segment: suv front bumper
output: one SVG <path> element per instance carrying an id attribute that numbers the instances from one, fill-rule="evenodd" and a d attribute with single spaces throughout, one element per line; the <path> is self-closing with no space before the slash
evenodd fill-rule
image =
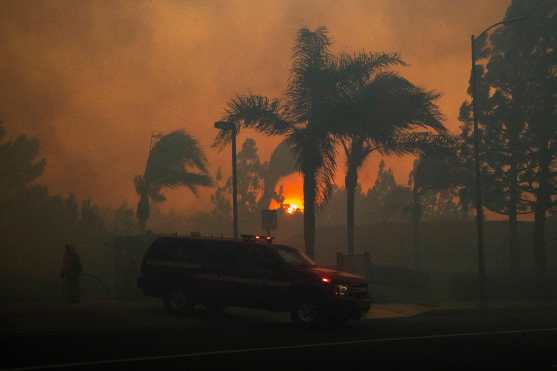
<path id="1" fill-rule="evenodd" d="M 371 302 L 372 302 L 370 298 L 361 298 L 341 297 L 337 297 L 328 304 L 329 311 L 333 314 L 338 314 L 351 318 L 358 319 L 367 314 L 371 306 Z"/>

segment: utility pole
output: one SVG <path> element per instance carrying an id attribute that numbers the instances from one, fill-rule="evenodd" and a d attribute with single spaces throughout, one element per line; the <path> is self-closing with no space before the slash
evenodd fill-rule
<path id="1" fill-rule="evenodd" d="M 476 55 L 475 40 L 475 36 L 471 35 L 471 42 L 472 74 L 472 92 L 473 124 L 474 146 L 474 162 L 475 184 L 476 230 L 477 228 L 477 253 L 479 301 L 480 307 L 486 303 L 486 295 L 485 291 L 486 279 L 484 252 L 484 233 L 483 229 L 484 219 L 482 197 L 480 159 L 479 152 L 480 140 L 478 124 L 477 99 Z"/>
<path id="2" fill-rule="evenodd" d="M 500 25 L 505 25 L 519 21 L 527 20 L 527 17 L 517 17 L 492 24 L 477 37 L 471 35 L 471 62 L 472 66 L 471 73 L 472 108 L 473 118 L 474 154 L 475 193 L 476 223 L 477 235 L 478 277 L 479 305 L 484 307 L 487 303 L 486 288 L 486 276 L 484 247 L 484 219 L 481 180 L 480 149 L 480 138 L 478 124 L 477 82 L 476 69 L 476 61 L 477 57 L 475 44 L 477 39 L 479 39 L 490 30 Z"/>
<path id="3" fill-rule="evenodd" d="M 227 121 L 219 121 L 214 123 L 214 128 L 221 130 L 230 130 L 231 134 L 231 138 L 232 176 L 232 197 L 233 219 L 233 237 L 237 239 L 239 237 L 238 216 L 237 193 L 237 152 L 236 145 L 237 129 L 235 123 Z"/>
<path id="4" fill-rule="evenodd" d="M 231 137 L 232 145 L 231 143 L 232 151 L 232 190 L 233 212 L 233 237 L 237 239 L 239 235 L 238 226 L 238 207 L 237 192 L 238 194 L 237 185 L 237 150 L 236 146 L 237 140 L 237 133 L 236 126 L 232 124 L 232 139 Z"/>

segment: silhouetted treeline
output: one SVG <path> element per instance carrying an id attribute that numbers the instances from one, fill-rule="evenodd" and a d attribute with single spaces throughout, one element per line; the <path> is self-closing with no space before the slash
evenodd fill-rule
<path id="1" fill-rule="evenodd" d="M 110 258 L 106 249 L 106 244 L 114 235 L 121 234 L 137 233 L 138 229 L 133 210 L 124 204 L 116 210 L 102 209 L 89 199 L 78 200 L 72 195 L 64 196 L 51 194 L 46 187 L 37 183 L 47 164 L 40 154 L 39 142 L 34 138 L 24 135 L 13 138 L 0 127 L 0 194 L 0 234 L 2 238 L 0 257 L 2 274 L 13 274 L 17 277 L 28 277 L 35 281 L 35 286 L 39 291 L 46 280 L 56 280 L 60 267 L 64 243 L 73 242 L 81 254 L 89 255 L 95 259 L 85 259 L 85 270 L 92 273 L 110 270 Z M 20 290 L 13 279 L 5 280 L 2 289 Z"/>
<path id="2" fill-rule="evenodd" d="M 409 186 L 398 184 L 395 179 L 392 170 L 386 166 L 383 160 L 379 163 L 379 169 L 374 183 L 365 193 L 358 185 L 355 195 L 355 211 L 358 224 L 365 225 L 380 223 L 385 224 L 391 222 L 409 222 L 412 218 L 413 194 L 411 182 Z M 468 214 L 462 211 L 462 207 L 459 203 L 459 199 L 454 197 L 453 190 L 447 186 L 442 188 L 434 189 L 425 189 L 422 195 L 421 206 L 421 219 L 428 221 L 443 220 L 460 220 L 469 218 Z M 345 224 L 345 207 L 346 193 L 344 189 L 335 188 L 328 202 L 319 212 L 318 221 L 320 225 L 338 226 Z"/>
<path id="3" fill-rule="evenodd" d="M 481 165 L 486 207 L 495 212 L 508 216 L 510 270 L 513 274 L 520 270 L 521 257 L 517 243 L 517 222 L 519 215 L 530 214 L 534 215 L 533 252 L 537 274 L 542 281 L 548 269 L 548 249 L 546 237 L 546 220 L 556 206 L 557 192 L 557 73 L 557 3 L 553 1 L 536 1 L 514 0 L 507 10 L 506 19 L 527 17 L 506 27 L 501 27 L 479 42 L 484 64 L 477 65 L 478 87 L 478 100 L 481 141 Z M 469 153 L 472 145 L 471 114 L 470 102 L 466 102 L 461 106 L 462 136 L 465 148 Z"/>

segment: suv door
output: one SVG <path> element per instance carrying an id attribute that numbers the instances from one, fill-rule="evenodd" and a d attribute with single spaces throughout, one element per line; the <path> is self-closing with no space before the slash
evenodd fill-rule
<path id="1" fill-rule="evenodd" d="M 292 280 L 290 272 L 287 267 L 272 247 L 269 247 L 264 250 L 262 265 L 264 267 L 265 277 L 265 295 L 267 307 L 274 309 L 290 309 L 290 296 Z"/>
<path id="2" fill-rule="evenodd" d="M 227 241 L 216 241 L 205 241 L 206 261 L 205 261 L 202 273 L 199 277 L 201 289 L 206 291 L 206 295 L 210 302 L 222 305 L 231 305 L 236 303 L 237 299 L 235 293 L 237 290 L 236 284 L 233 279 L 234 273 L 235 249 L 234 245 Z"/>
<path id="3" fill-rule="evenodd" d="M 263 259 L 264 255 L 264 251 L 261 246 L 249 244 L 246 244 L 238 248 L 238 259 L 235 264 L 236 276 L 238 284 L 237 289 L 243 305 L 258 308 L 263 308 L 267 306 L 267 296 L 265 283 L 270 273 L 269 268 L 265 266 Z"/>
<path id="4" fill-rule="evenodd" d="M 219 249 L 220 261 L 218 269 L 220 279 L 222 300 L 231 305 L 247 307 L 262 307 L 262 295 L 265 279 L 262 275 L 261 268 L 257 260 L 257 253 L 255 248 L 249 244 L 234 242 L 226 242 Z"/>
<path id="5" fill-rule="evenodd" d="M 183 277 L 181 266 L 183 256 L 180 241 L 172 238 L 162 238 L 155 241 L 144 261 L 145 271 L 148 272 L 148 277 L 150 284 L 156 286 L 159 292 L 163 292 L 167 289 L 178 284 L 182 281 Z"/>
<path id="6" fill-rule="evenodd" d="M 181 261 L 180 266 L 183 276 L 181 279 L 183 286 L 191 300 L 196 302 L 203 300 L 205 292 L 202 287 L 201 282 L 199 279 L 199 275 L 203 273 L 204 253 L 201 241 L 190 239 L 183 239 L 181 242 Z"/>

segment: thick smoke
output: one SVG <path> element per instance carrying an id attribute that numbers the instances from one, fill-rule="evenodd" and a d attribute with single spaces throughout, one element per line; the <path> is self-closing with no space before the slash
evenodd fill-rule
<path id="1" fill-rule="evenodd" d="M 444 93 L 440 102 L 450 128 L 457 129 L 457 108 L 465 97 L 469 68 L 469 36 L 503 17 L 509 0 L 471 1 L 437 0 L 337 0 L 213 1 L 138 1 L 3 0 L 0 16 L 0 42 L 3 51 L 0 60 L 0 118 L 12 134 L 25 132 L 39 137 L 48 163 L 46 173 L 41 181 L 55 192 L 64 193 L 74 192 L 78 197 L 91 197 L 102 205 L 116 206 L 124 200 L 135 204 L 132 177 L 143 170 L 150 133 L 184 128 L 198 138 L 205 149 L 213 170 L 220 166 L 228 173 L 228 158 L 209 147 L 215 132 L 211 124 L 219 118 L 228 99 L 235 94 L 250 92 L 279 96 L 285 87 L 288 74 L 290 53 L 296 30 L 302 26 L 327 26 L 335 42 L 335 51 L 375 50 L 380 51 L 398 51 L 409 64 L 403 74 L 420 85 Z M 187 190 L 172 191 L 170 204 L 179 209 L 201 209 L 208 199 L 206 190 L 197 202 Z M 405 182 L 411 159 L 390 159 L 388 164 L 394 167 L 398 181 Z M 365 167 L 360 177 L 366 189 L 374 179 L 378 159 L 373 157 Z M 265 158 L 278 140 L 255 136 Z"/>

